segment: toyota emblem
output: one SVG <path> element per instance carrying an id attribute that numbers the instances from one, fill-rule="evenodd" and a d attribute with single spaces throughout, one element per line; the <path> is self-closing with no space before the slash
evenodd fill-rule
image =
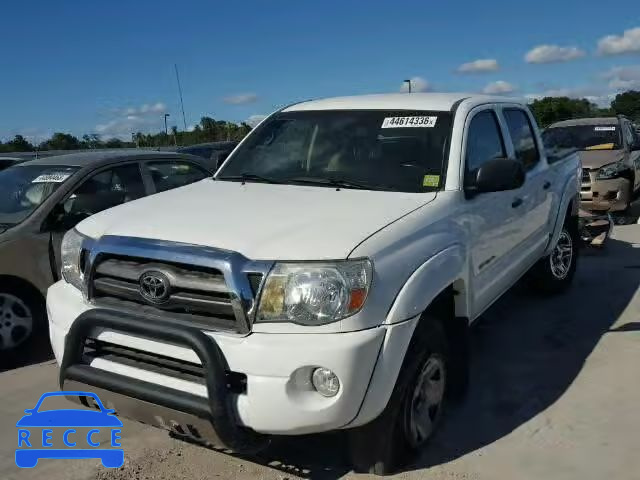
<path id="1" fill-rule="evenodd" d="M 139 290 L 141 295 L 148 303 L 159 304 L 166 302 L 168 300 L 170 293 L 170 286 L 169 279 L 163 273 L 156 271 L 145 271 L 139 278 Z"/>

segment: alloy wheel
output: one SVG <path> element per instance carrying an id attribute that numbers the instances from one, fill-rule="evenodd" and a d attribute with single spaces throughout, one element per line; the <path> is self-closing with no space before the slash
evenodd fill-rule
<path id="1" fill-rule="evenodd" d="M 0 350 L 8 350 L 17 347 L 29 338 L 33 330 L 33 314 L 30 308 L 18 297 L 8 293 L 0 293 Z"/>
<path id="2" fill-rule="evenodd" d="M 444 361 L 440 356 L 432 355 L 424 364 L 416 382 L 405 415 L 405 435 L 408 442 L 413 448 L 417 448 L 425 442 L 432 434 L 436 424 L 440 417 L 443 403 L 446 383 L 446 373 Z"/>

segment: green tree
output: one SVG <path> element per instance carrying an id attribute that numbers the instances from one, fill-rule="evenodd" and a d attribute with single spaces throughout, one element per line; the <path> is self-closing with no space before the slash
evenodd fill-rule
<path id="1" fill-rule="evenodd" d="M 2 150 L 9 152 L 19 152 L 34 151 L 34 146 L 29 142 L 20 134 L 13 136 L 15 137 L 4 145 L 5 148 Z"/>
<path id="2" fill-rule="evenodd" d="M 43 142 L 40 146 L 41 149 L 46 150 L 70 150 L 79 149 L 81 146 L 80 142 L 77 137 L 65 133 L 57 132 L 47 141 Z"/>
<path id="3" fill-rule="evenodd" d="M 612 109 L 615 113 L 624 115 L 635 120 L 640 120 L 640 91 L 631 90 L 617 95 L 610 105 Z"/>
<path id="4" fill-rule="evenodd" d="M 86 134 L 82 136 L 82 148 L 95 149 L 103 147 L 100 136 L 101 135 L 93 133 L 91 134 Z"/>
<path id="5" fill-rule="evenodd" d="M 546 97 L 540 100 L 534 100 L 530 107 L 538 123 L 541 127 L 545 127 L 552 123 L 563 120 L 574 118 L 594 116 L 598 111 L 597 106 L 586 99 L 572 99 L 568 97 Z"/>
<path id="6" fill-rule="evenodd" d="M 104 142 L 104 147 L 107 148 L 123 148 L 127 146 L 127 144 L 123 141 L 117 138 L 112 138 Z"/>

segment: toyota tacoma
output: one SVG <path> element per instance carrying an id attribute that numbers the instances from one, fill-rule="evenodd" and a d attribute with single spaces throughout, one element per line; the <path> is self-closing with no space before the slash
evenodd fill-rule
<path id="1" fill-rule="evenodd" d="M 61 389 L 92 391 L 120 415 L 165 428 L 183 436 L 241 452 L 254 452 L 265 447 L 273 436 L 345 430 L 355 470 L 386 474 L 404 463 L 427 442 L 438 425 L 446 404 L 462 395 L 468 380 L 468 326 L 525 273 L 533 286 L 553 294 L 568 288 L 574 275 L 577 257 L 580 163 L 575 153 L 547 158 L 535 121 L 523 100 L 473 95 L 414 93 L 333 98 L 297 103 L 275 112 L 254 129 L 229 156 L 212 178 L 110 209 L 86 219 L 66 235 L 62 244 L 62 279 L 48 290 L 47 305 L 52 345 L 58 362 Z"/>

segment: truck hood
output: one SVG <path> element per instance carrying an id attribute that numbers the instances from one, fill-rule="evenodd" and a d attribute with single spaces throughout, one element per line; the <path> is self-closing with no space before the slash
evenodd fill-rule
<path id="1" fill-rule="evenodd" d="M 595 150 L 591 151 L 580 151 L 579 154 L 584 168 L 592 169 L 596 169 L 608 164 L 616 162 L 624 158 L 624 150 Z"/>
<path id="2" fill-rule="evenodd" d="M 85 220 L 78 225 L 78 231 L 93 238 L 110 235 L 155 239 L 214 247 L 238 252 L 251 259 L 309 260 L 346 258 L 357 245 L 369 236 L 401 217 L 433 200 L 436 193 L 404 193 L 289 185 L 216 181 L 207 179 L 188 186 L 154 195 L 107 210 Z"/>

